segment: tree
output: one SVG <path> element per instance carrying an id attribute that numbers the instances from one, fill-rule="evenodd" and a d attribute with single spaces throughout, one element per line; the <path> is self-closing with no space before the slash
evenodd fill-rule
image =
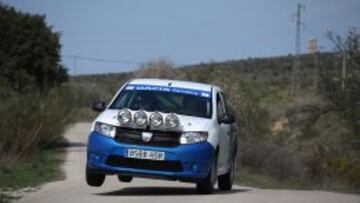
<path id="1" fill-rule="evenodd" d="M 340 53 L 342 60 L 342 67 L 335 70 L 326 72 L 322 76 L 325 87 L 325 96 L 330 100 L 333 109 L 340 113 L 350 124 L 354 130 L 354 134 L 360 137 L 360 33 L 355 28 L 351 28 L 346 37 L 342 37 L 333 33 L 328 33 L 329 38 L 334 42 L 336 53 Z"/>
<path id="2" fill-rule="evenodd" d="M 0 84 L 9 86 L 16 91 L 25 91 L 34 88 L 44 91 L 60 84 L 68 79 L 67 70 L 60 64 L 60 44 L 59 40 L 60 34 L 52 31 L 52 27 L 46 25 L 45 20 L 45 16 L 26 14 L 4 5 L 0 4 Z"/>

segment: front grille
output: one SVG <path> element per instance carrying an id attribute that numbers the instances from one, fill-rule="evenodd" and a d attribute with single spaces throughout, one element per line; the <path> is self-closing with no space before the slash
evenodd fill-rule
<path id="1" fill-rule="evenodd" d="M 130 168 L 139 169 L 149 170 L 166 171 L 179 172 L 183 170 L 182 165 L 179 161 L 164 161 L 144 160 L 140 159 L 126 158 L 122 156 L 120 156 L 110 155 L 106 161 L 106 164 L 111 166 L 120 167 Z"/>
<path id="2" fill-rule="evenodd" d="M 168 147 L 174 147 L 179 145 L 179 139 L 181 135 L 179 132 L 157 131 L 146 130 L 146 132 L 150 132 L 154 133 L 152 139 L 148 142 L 144 142 L 142 139 L 141 135 L 143 131 L 138 129 L 126 128 L 117 128 L 117 130 L 115 138 L 114 138 L 117 142 L 122 143 L 128 144 L 143 145 L 151 146 Z"/>

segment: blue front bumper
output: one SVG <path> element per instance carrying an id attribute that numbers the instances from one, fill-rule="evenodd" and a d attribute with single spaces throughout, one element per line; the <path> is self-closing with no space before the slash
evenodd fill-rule
<path id="1" fill-rule="evenodd" d="M 206 177 L 209 171 L 213 156 L 215 151 L 212 145 L 207 142 L 202 143 L 181 145 L 174 147 L 159 147 L 139 145 L 122 144 L 109 137 L 104 136 L 96 132 L 92 132 L 89 136 L 87 155 L 87 167 L 106 174 L 123 174 L 135 176 L 146 177 L 164 178 L 168 179 L 185 181 L 196 182 Z M 170 171 L 168 170 L 129 168 L 131 167 L 116 166 L 108 164 L 109 157 L 119 157 L 126 158 L 127 149 L 131 149 L 149 150 L 165 152 L 165 158 L 164 162 L 176 162 L 181 163 L 181 170 Z M 144 160 L 135 160 L 139 162 Z"/>

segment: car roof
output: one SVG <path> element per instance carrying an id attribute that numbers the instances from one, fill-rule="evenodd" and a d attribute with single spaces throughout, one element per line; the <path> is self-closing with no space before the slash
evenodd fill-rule
<path id="1" fill-rule="evenodd" d="M 135 85 L 151 85 L 162 86 L 166 86 L 166 87 L 171 85 L 172 87 L 183 88 L 198 90 L 207 91 L 212 91 L 212 88 L 217 87 L 213 85 L 202 83 L 187 81 L 178 80 L 158 79 L 138 78 L 139 79 L 134 79 L 129 82 L 128 84 Z"/>

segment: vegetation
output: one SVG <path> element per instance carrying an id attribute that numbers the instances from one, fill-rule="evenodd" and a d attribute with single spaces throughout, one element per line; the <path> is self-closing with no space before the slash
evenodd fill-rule
<path id="1" fill-rule="evenodd" d="M 73 109 L 72 104 L 76 103 L 75 99 L 71 96 L 73 92 L 69 86 L 64 85 L 48 91 L 46 94 L 35 91 L 25 93 L 21 93 L 13 91 L 5 92 L 1 92 L 3 98 L 0 102 L 0 112 L 2 116 L 0 123 L 0 168 L 8 167 L 23 159 L 25 159 L 33 153 L 63 139 L 62 135 L 66 125 L 73 120 Z"/>
<path id="2" fill-rule="evenodd" d="M 0 113 L 2 117 L 0 121 L 0 194 L 3 187 L 16 188 L 26 186 L 32 186 L 54 178 L 55 174 L 59 174 L 55 166 L 59 162 L 54 160 L 52 152 L 44 149 L 62 139 L 62 134 L 67 124 L 71 123 L 74 113 L 73 107 L 76 102 L 76 94 L 70 86 L 64 83 L 68 78 L 66 70 L 60 63 L 60 54 L 59 33 L 53 32 L 51 27 L 46 25 L 44 16 L 26 14 L 4 5 L 0 4 L 0 98 Z M 49 173 L 40 175 L 38 173 Z"/>
<path id="3" fill-rule="evenodd" d="M 45 23 L 45 17 L 43 16 L 26 14 L 18 12 L 13 8 L 9 8 L 0 4 L 0 30 L 1 28 L 0 37 L 1 41 L 0 46 L 0 82 L 1 86 L 5 85 L 16 91 L 24 92 L 29 90 L 36 89 L 45 90 L 58 85 L 67 80 L 67 76 L 66 69 L 59 63 L 60 59 L 60 54 L 59 33 L 53 32 Z"/>
<path id="4" fill-rule="evenodd" d="M 240 149 L 238 160 L 240 171 L 239 182 L 252 186 L 326 189 L 359 192 L 360 188 L 360 97 L 360 66 L 359 33 L 352 29 L 345 38 L 330 34 L 330 38 L 335 42 L 336 48 L 333 53 L 318 53 L 318 58 L 321 76 L 320 84 L 314 88 L 313 82 L 314 68 L 314 55 L 304 55 L 300 57 L 301 63 L 300 70 L 297 74 L 297 94 L 289 97 L 289 87 L 291 75 L 292 56 L 276 57 L 264 59 L 252 58 L 244 60 L 205 63 L 176 69 L 170 61 L 162 59 L 147 62 L 137 71 L 130 73 L 83 76 L 72 77 L 67 84 L 67 71 L 60 63 L 60 52 L 59 35 L 46 25 L 43 16 L 25 14 L 0 4 L 0 97 L 0 113 L 3 117 L 0 121 L 0 187 L 19 187 L 36 184 L 54 178 L 53 174 L 57 174 L 55 167 L 59 161 L 53 159 L 50 151 L 44 149 L 63 139 L 61 135 L 66 126 L 73 121 L 74 115 L 83 120 L 93 119 L 96 114 L 89 111 L 92 101 L 99 100 L 109 101 L 120 86 L 129 79 L 135 77 L 150 77 L 189 80 L 214 84 L 221 86 L 228 96 L 229 105 L 237 118 L 236 123 Z M 49 164 L 49 177 L 44 177 L 39 175 L 38 163 Z M 343 76 L 341 69 L 342 53 L 347 56 L 347 74 Z M 73 109 L 81 109 L 79 115 Z"/>
<path id="5" fill-rule="evenodd" d="M 301 55 L 301 68 L 297 75 L 297 95 L 289 96 L 291 74 L 292 56 L 276 57 L 264 59 L 250 58 L 245 60 L 204 63 L 175 69 L 171 62 L 164 60 L 156 60 L 146 63 L 137 71 L 133 73 L 83 76 L 77 76 L 72 79 L 72 83 L 83 88 L 83 95 L 90 95 L 83 100 L 90 102 L 94 99 L 109 100 L 119 87 L 127 80 L 134 77 L 148 77 L 181 79 L 215 84 L 221 86 L 229 97 L 228 102 L 237 119 L 236 123 L 239 139 L 240 150 L 238 160 L 240 171 L 239 179 L 240 183 L 259 187 L 324 189 L 359 192 L 360 186 L 360 169 L 359 109 L 359 73 L 359 56 L 357 32 L 352 30 L 346 38 L 335 37 L 341 42 L 346 44 L 349 60 L 348 67 L 349 71 L 345 79 L 345 88 L 341 87 L 341 65 L 342 57 L 337 49 L 332 53 L 317 53 L 318 63 L 321 75 L 319 85 L 315 86 L 313 80 L 315 55 Z M 85 102 L 87 107 L 91 105 Z"/>
<path id="6" fill-rule="evenodd" d="M 43 151 L 36 153 L 29 159 L 22 162 L 18 162 L 11 168 L 5 168 L 0 171 L 0 188 L 20 188 L 30 186 L 37 186 L 39 183 L 46 182 L 46 180 L 57 179 L 60 177 L 59 174 L 62 174 L 59 167 L 57 167 L 59 162 L 63 162 L 62 161 L 64 157 L 64 153 L 60 151 L 48 150 L 43 150 Z"/>

